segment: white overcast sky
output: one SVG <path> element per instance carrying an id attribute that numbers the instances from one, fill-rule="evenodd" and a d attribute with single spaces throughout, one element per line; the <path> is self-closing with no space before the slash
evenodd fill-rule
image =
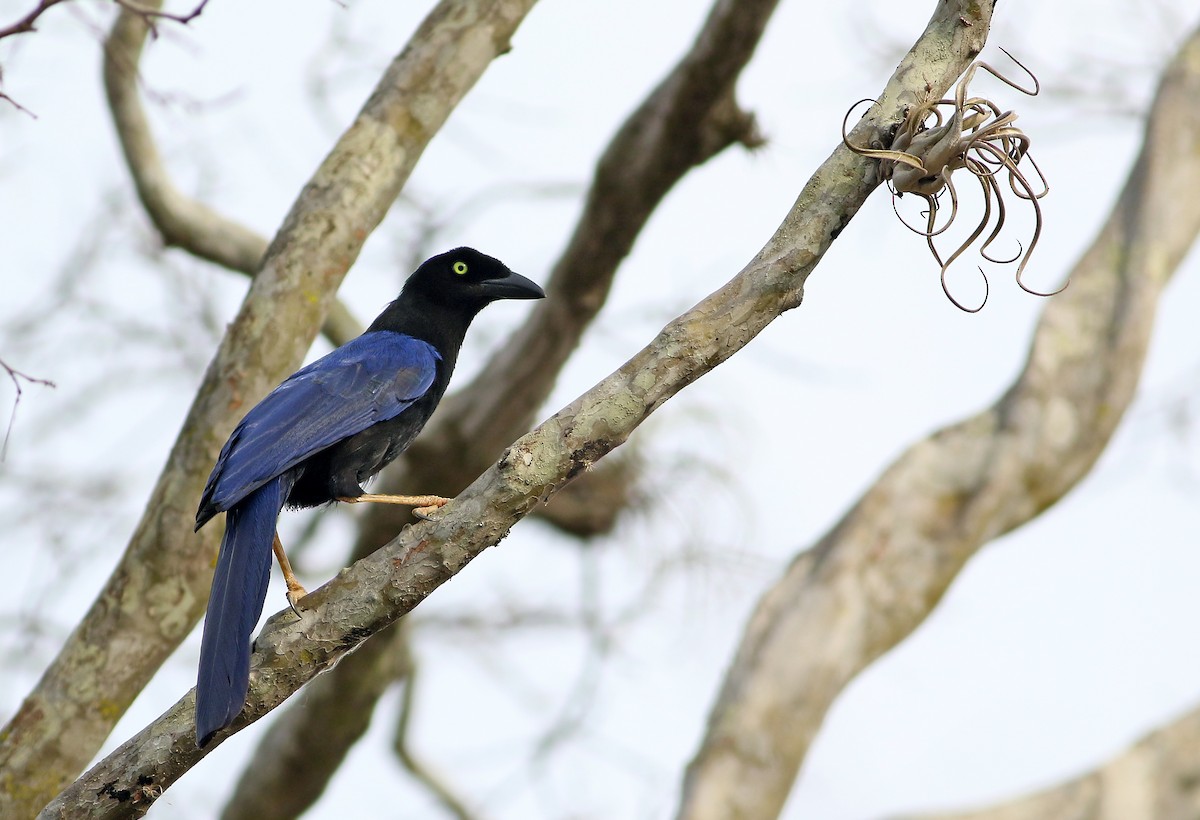
<path id="1" fill-rule="evenodd" d="M 898 224 L 883 190 L 870 199 L 809 281 L 805 300 L 735 358 L 684 392 L 652 419 L 641 442 L 666 493 L 659 506 L 590 553 L 597 605 L 609 615 L 633 598 L 658 559 L 685 546 L 717 552 L 716 564 L 677 576 L 646 616 L 624 630 L 598 677 L 581 734 L 536 764 L 526 757 L 551 715 L 569 711 L 590 663 L 582 642 L 549 631 L 488 642 L 422 640 L 416 749 L 491 818 L 665 818 L 749 609 L 794 553 L 816 539 L 909 442 L 992 401 L 1020 367 L 1042 300 L 1019 291 L 1009 271 L 992 265 L 991 302 L 971 317 L 948 304 L 922 240 Z M 1200 655 L 1191 648 L 1200 615 L 1196 447 L 1167 411 L 1197 393 L 1199 270 L 1190 258 L 1165 296 L 1139 398 L 1095 472 L 1051 512 L 983 549 L 917 633 L 856 680 L 833 707 L 785 812 L 787 817 L 847 820 L 991 802 L 1087 769 L 1200 699 Z M 171 444 L 212 348 L 149 381 L 136 373 L 137 344 L 92 336 L 77 306 L 46 312 L 38 344 L 12 342 L 0 357 L 59 388 L 27 390 L 0 479 L 0 516 L 15 523 L 0 538 L 10 593 L 0 598 L 0 647 L 5 661 L 31 647 L 0 683 L 0 718 L 9 716 L 117 560 Z M 879 91 L 896 59 L 878 56 L 881 44 L 911 42 L 925 25 L 932 3 L 813 4 L 784 0 L 738 90 L 771 141 L 754 156 L 734 149 L 687 177 L 655 215 L 625 265 L 610 304 L 549 401 L 548 414 L 618 366 L 668 320 L 734 275 L 772 233 L 810 174 L 835 146 L 846 107 Z M 616 126 L 688 46 L 706 3 L 544 0 L 425 154 L 406 191 L 425 207 L 450 214 L 482 190 L 522 183 L 567 187 L 569 196 L 506 199 L 450 223 L 435 247 L 472 244 L 541 282 L 579 212 L 578 190 Z M 427 4 L 215 1 L 186 31 L 167 24 L 143 63 L 163 152 L 181 187 L 268 235 Z M 51 9 L 37 33 L 0 44 L 5 91 L 38 115 L 36 120 L 0 104 L 0 323 L 35 314 L 87 230 L 100 238 L 81 295 L 116 303 L 153 326 L 172 294 L 133 249 L 139 219 L 104 109 L 98 67 L 104 5 L 80 2 Z M 1051 186 L 1045 232 L 1028 271 L 1032 283 L 1051 287 L 1090 240 L 1123 180 L 1139 140 L 1139 122 L 1096 110 L 1148 99 L 1156 67 L 1195 21 L 1187 11 L 1129 11 L 1126 2 L 1004 0 L 985 57 L 1000 65 L 1005 45 L 1043 78 L 1107 88 L 1106 101 L 1023 96 L 978 81 L 1018 111 Z M 527 521 L 421 607 L 445 615 L 507 599 L 577 608 L 582 586 L 579 553 Z M 432 806 L 385 752 L 398 702 L 383 701 L 374 727 L 311 816 L 429 817 Z M 127 465 L 105 516 L 35 526 L 22 515 L 31 475 L 92 474 L 118 459 Z M 414 209 L 398 205 L 347 279 L 341 295 L 366 320 L 393 296 L 406 270 Z M 151 817 L 211 817 L 253 750 L 266 720 L 223 745 L 161 798 Z M 168 707 L 193 684 L 198 631 L 167 664 L 110 738 L 109 749 Z M 456 382 L 461 385 L 528 307 L 502 304 L 476 325 Z M 220 324 L 234 314 L 246 283 L 234 274 L 192 264 L 196 290 L 216 293 Z M 308 564 L 315 585 L 335 570 L 349 530 L 334 524 Z M 18 615 L 34 607 L 50 615 L 49 634 L 27 644 Z M 0 21 L 14 18 L 33 1 L 0 0 Z M 327 81 L 327 105 L 312 104 L 313 77 Z M 308 514 L 285 514 L 284 534 L 299 532 Z M 275 580 L 267 612 L 284 602 Z M 0 382 L 5 421 L 12 386 Z M 960 270 L 965 300 L 976 284 Z M 79 559 L 63 574 L 62 552 Z"/>

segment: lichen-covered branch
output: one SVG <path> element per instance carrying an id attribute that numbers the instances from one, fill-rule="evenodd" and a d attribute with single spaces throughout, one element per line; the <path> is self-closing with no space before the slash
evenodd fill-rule
<path id="1" fill-rule="evenodd" d="M 1047 818 L 1069 818 L 1073 820 L 1193 820 L 1196 816 L 1196 787 L 1200 780 L 1200 710 L 1193 711 L 1153 732 L 1096 770 L 1035 794 L 976 811 L 906 816 L 905 820 L 1043 820 Z"/>
<path id="2" fill-rule="evenodd" d="M 141 101 L 138 86 L 138 67 L 151 24 L 146 14 L 161 9 L 162 0 L 148 0 L 136 10 L 123 7 L 104 45 L 103 77 L 110 113 L 139 198 L 165 245 L 180 248 L 197 257 L 251 276 L 257 272 L 268 245 L 267 239 L 181 192 L 173 183 L 159 152 Z M 323 331 L 333 344 L 342 344 L 362 332 L 362 327 L 340 301 L 336 301 L 326 316 Z"/>
<path id="3" fill-rule="evenodd" d="M 357 117 L 303 189 L 273 242 L 205 377 L 173 449 L 123 557 L 82 622 L 0 736 L 0 816 L 31 817 L 81 770 L 152 674 L 193 627 L 203 611 L 220 533 L 212 527 L 193 535 L 194 507 L 221 445 L 242 413 L 300 363 L 349 267 L 394 200 L 428 142 L 494 58 L 508 49 L 510 38 L 535 0 L 443 0 L 424 21 L 402 53 L 393 61 Z"/>
<path id="4" fill-rule="evenodd" d="M 508 448 L 501 458 L 445 508 L 439 521 L 420 523 L 406 530 L 386 546 L 354 564 L 308 597 L 302 622 L 287 610 L 270 620 L 257 640 L 247 705 L 232 726 L 204 750 L 196 749 L 192 732 L 193 695 L 187 695 L 160 718 L 117 749 L 55 799 L 42 816 L 128 817 L 143 814 L 147 805 L 129 800 L 129 794 L 164 789 L 228 736 L 271 711 L 298 688 L 409 611 L 486 548 L 500 542 L 516 522 L 538 503 L 628 438 L 649 415 L 679 391 L 739 351 L 776 317 L 799 304 L 806 278 L 876 185 L 872 163 L 840 145 L 811 179 L 776 233 L 748 265 L 723 287 L 666 326 L 650 344 L 604 380 Z M 943 93 L 981 49 L 991 16 L 991 3 L 941 2 L 928 27 L 882 93 L 875 120 L 862 127 L 886 127 L 901 120 L 906 101 Z"/>
<path id="5" fill-rule="evenodd" d="M 679 818 L 766 818 L 778 815 L 811 743 L 835 697 L 857 673 L 913 631 L 930 612 L 966 561 L 986 542 L 1025 523 L 1056 502 L 1091 470 L 1131 400 L 1140 374 L 1160 293 L 1200 231 L 1200 201 L 1193 195 L 1200 182 L 1200 36 L 1193 35 L 1166 71 L 1148 122 L 1143 147 L 1117 203 L 1101 232 L 1070 273 L 1071 287 L 1046 303 L 1024 370 L 996 404 L 915 444 L 896 460 L 832 530 L 798 558 L 758 603 L 710 716 L 707 732 L 685 778 Z"/>
<path id="6" fill-rule="evenodd" d="M 598 163 L 583 212 L 568 245 L 554 267 L 546 287 L 549 298 L 538 302 L 528 321 L 498 351 L 471 386 L 445 399 L 430 425 L 402 460 L 384 476 L 382 492 L 406 493 L 405 487 L 428 487 L 448 496 L 456 494 L 493 461 L 504 446 L 529 429 L 536 411 L 546 400 L 560 371 L 607 298 L 618 267 L 662 198 L 686 173 L 735 143 L 753 147 L 761 141 L 753 116 L 740 110 L 733 100 L 737 77 L 750 59 L 778 0 L 717 0 L 692 48 L 620 127 Z M 324 761 L 329 779 L 355 740 L 337 728 L 346 722 L 345 707 L 336 697 L 307 699 L 304 710 L 290 710 L 276 721 L 255 752 L 256 765 L 243 776 L 226 812 L 229 819 L 245 815 L 234 804 L 244 799 L 254 807 L 265 802 L 251 794 L 314 794 L 316 761 Z M 365 686 L 378 694 L 373 673 L 379 654 L 389 650 L 372 645 L 349 658 L 313 686 L 346 694 Z M 407 511 L 374 504 L 363 519 L 353 556 L 359 559 L 388 541 L 411 517 Z M 605 524 L 604 509 L 588 515 L 566 497 L 544 509 L 578 532 Z M 293 756 L 296 738 L 320 739 L 306 753 L 309 763 L 303 775 L 286 766 L 262 766 L 263 760 Z M 375 701 L 352 694 L 344 699 L 359 708 L 373 709 Z M 605 476 L 620 478 L 621 473 L 605 471 Z M 365 728 L 365 719 L 351 721 Z"/>

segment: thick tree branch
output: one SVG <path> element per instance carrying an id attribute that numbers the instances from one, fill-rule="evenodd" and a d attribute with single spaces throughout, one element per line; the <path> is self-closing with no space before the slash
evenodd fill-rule
<path id="1" fill-rule="evenodd" d="M 35 813 L 87 763 L 125 709 L 166 657 L 190 631 L 203 612 L 220 530 L 210 527 L 193 536 L 193 510 L 221 444 L 242 412 L 300 363 L 344 275 L 396 197 L 426 145 L 493 59 L 508 49 L 510 38 L 535 0 L 445 0 L 434 9 L 390 66 L 355 120 L 302 191 L 271 246 L 206 375 L 176 443 L 123 558 L 79 627 L 0 736 L 0 816 L 25 818 Z"/>
<path id="2" fill-rule="evenodd" d="M 382 492 L 405 492 L 404 487 L 425 487 L 448 496 L 457 493 L 494 460 L 504 446 L 528 429 L 551 390 L 558 373 L 605 302 L 618 267 L 662 198 L 687 172 L 733 144 L 758 145 L 761 140 L 752 116 L 739 110 L 733 100 L 738 75 L 750 59 L 778 0 L 717 0 L 692 48 L 621 126 L 598 163 L 581 217 L 547 284 L 548 298 L 538 302 L 528 322 L 497 352 L 470 387 L 447 398 L 420 439 L 384 479 Z M 250 794 L 313 793 L 315 761 L 325 761 L 329 779 L 355 740 L 338 729 L 346 720 L 345 707 L 334 697 L 308 698 L 304 710 L 288 710 L 265 736 L 255 754 L 256 766 L 243 775 L 226 816 L 246 816 L 235 805 L 239 799 L 258 807 L 265 801 Z M 313 686 L 348 694 L 361 686 L 376 691 L 373 670 L 385 648 L 373 646 L 369 652 L 358 652 Z M 352 558 L 362 558 L 391 538 L 411 518 L 408 512 L 374 504 L 363 520 Z M 310 764 L 303 774 L 284 766 L 267 767 L 280 781 L 264 775 L 263 760 L 293 756 L 297 736 L 318 741 L 305 753 Z M 580 532 L 607 523 L 599 517 L 570 516 L 571 500 L 566 497 L 544 509 Z M 346 701 L 373 710 L 373 701 L 353 695 Z M 351 722 L 366 728 L 365 719 Z M 340 746 L 327 738 L 348 741 Z"/>
<path id="3" fill-rule="evenodd" d="M 628 438 L 639 424 L 680 390 L 736 353 L 778 316 L 799 304 L 806 278 L 876 185 L 873 163 L 840 145 L 811 179 L 779 229 L 754 259 L 725 286 L 667 325 L 650 344 L 610 376 L 507 449 L 501 458 L 445 508 L 439 521 L 422 523 L 405 530 L 385 547 L 358 562 L 311 595 L 302 622 L 286 611 L 270 620 L 257 640 L 247 706 L 231 727 L 204 750 L 196 750 L 192 731 L 193 697 L 190 693 L 148 727 L 114 751 L 49 805 L 42 816 L 128 817 L 143 814 L 147 804 L 128 799 L 130 794 L 163 789 L 228 736 L 267 713 L 297 689 L 410 610 L 487 547 L 497 544 L 529 509 Z M 876 117 L 862 129 L 899 123 L 907 103 L 931 94 L 939 98 L 980 50 L 990 22 L 991 3 L 942 2 L 929 25 L 881 95 Z"/>
<path id="4" fill-rule="evenodd" d="M 124 6 L 104 44 L 103 77 L 109 108 L 124 156 L 140 200 L 165 245 L 182 249 L 195 256 L 249 276 L 255 275 L 267 249 L 268 241 L 252 230 L 223 216 L 204 204 L 183 194 L 173 183 L 159 152 L 141 101 L 138 85 L 140 59 L 151 26 L 146 14 L 161 13 L 162 0 L 148 0 L 135 9 Z M 342 303 L 337 300 L 326 317 L 323 331 L 333 344 L 340 345 L 362 332 L 362 328 Z"/>
<path id="5" fill-rule="evenodd" d="M 584 540 L 612 532 L 621 516 L 640 507 L 641 491 L 637 482 L 644 472 L 644 463 L 632 447 L 611 456 L 591 470 L 581 474 L 557 493 L 549 504 L 537 506 L 530 514 L 554 526 L 562 532 Z"/>
<path id="6" fill-rule="evenodd" d="M 977 811 L 906 816 L 906 820 L 1044 820 L 1048 818 L 1067 818 L 1074 820 L 1194 820 L 1197 812 L 1196 789 L 1200 779 L 1200 710 L 1194 710 L 1168 725 L 1152 733 L 1093 772 L 1032 795 Z"/>
<path id="7" fill-rule="evenodd" d="M 813 738 L 834 698 L 858 672 L 909 634 L 927 616 L 967 560 L 986 542 L 1023 524 L 1060 499 L 1092 468 L 1132 399 L 1142 366 L 1159 295 L 1200 229 L 1200 109 L 1200 33 L 1185 45 L 1165 74 L 1148 123 L 1142 151 L 1107 223 L 1070 274 L 1071 288 L 1047 302 L 1023 373 L 993 407 L 936 433 L 903 453 L 815 548 L 799 556 L 786 573 L 760 600 L 711 714 L 707 734 L 686 775 L 679 818 L 777 817 Z"/>

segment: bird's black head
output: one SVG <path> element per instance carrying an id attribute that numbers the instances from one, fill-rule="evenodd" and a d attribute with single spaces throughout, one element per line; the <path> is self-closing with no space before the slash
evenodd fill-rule
<path id="1" fill-rule="evenodd" d="M 465 308 L 473 314 L 491 302 L 502 299 L 536 299 L 545 297 L 543 289 L 527 278 L 513 272 L 499 260 L 468 247 L 461 247 L 427 259 L 409 278 L 404 286 L 403 294 L 417 294 L 431 301 Z"/>

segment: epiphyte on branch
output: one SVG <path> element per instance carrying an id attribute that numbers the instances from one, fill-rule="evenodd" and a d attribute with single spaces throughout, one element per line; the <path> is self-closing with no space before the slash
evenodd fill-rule
<path id="1" fill-rule="evenodd" d="M 1041 296 L 1055 295 L 1067 286 L 1051 292 L 1036 291 L 1022 281 L 1026 265 L 1040 237 L 1044 221 L 1039 200 L 1050 192 L 1045 177 L 1030 154 L 1031 139 L 1015 124 L 1017 114 L 984 97 L 969 96 L 969 86 L 980 68 L 1010 87 L 1033 97 L 1041 90 L 1036 76 L 1010 53 L 1000 49 L 1033 80 L 1032 88 L 1022 87 L 983 61 L 972 62 L 957 83 L 954 99 L 931 100 L 909 109 L 887 148 L 881 144 L 864 147 L 853 145 L 846 132 L 846 123 L 858 102 L 848 111 L 843 123 L 843 142 L 852 152 L 878 160 L 880 174 L 893 193 L 893 207 L 904 226 L 925 237 L 930 251 L 939 265 L 942 288 L 953 304 L 966 312 L 978 312 L 987 302 L 988 275 L 979 267 L 985 286 L 983 302 L 970 308 L 950 293 L 946 279 L 948 268 L 987 231 L 995 211 L 995 224 L 979 246 L 979 255 L 995 264 L 1017 264 L 1015 280 L 1024 291 Z M 983 213 L 972 232 L 946 257 L 937 248 L 934 239 L 948 230 L 959 214 L 959 201 L 953 175 L 964 168 L 975 178 L 983 194 Z M 1018 199 L 1031 204 L 1034 225 L 1027 245 L 1018 242 L 1018 252 L 1009 258 L 997 257 L 990 250 L 1006 223 L 1005 186 Z M 895 201 L 910 192 L 926 202 L 925 227 L 912 226 L 900 214 Z M 951 210 L 943 225 L 937 225 L 941 198 L 948 193 Z M 1021 167 L 1022 161 L 1032 168 L 1036 187 Z"/>

